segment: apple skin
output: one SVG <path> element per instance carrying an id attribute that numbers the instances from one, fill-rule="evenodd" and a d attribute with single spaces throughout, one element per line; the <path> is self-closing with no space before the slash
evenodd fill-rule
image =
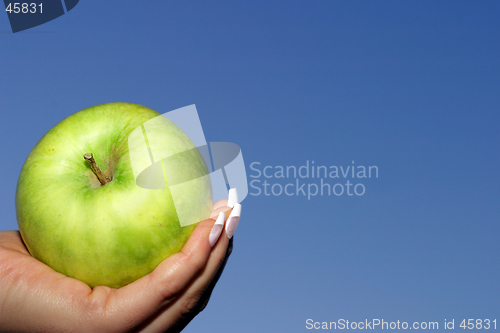
<path id="1" fill-rule="evenodd" d="M 59 272 L 87 283 L 91 287 L 101 285 L 116 288 L 126 285 L 149 273 L 165 258 L 180 251 L 197 224 L 180 227 L 169 189 L 145 189 L 136 185 L 128 152 L 127 137 L 132 130 L 160 114 L 144 106 L 128 103 L 108 103 L 84 109 L 66 118 L 45 134 L 30 153 L 22 168 L 16 192 L 16 211 L 20 233 L 31 255 Z M 213 207 L 211 185 L 207 180 L 194 182 L 183 194 L 182 204 L 192 206 L 193 215 L 201 221 L 208 218 Z M 169 149 L 176 153 L 194 147 L 192 141 L 171 121 L 167 135 Z M 87 153 L 92 153 L 103 173 L 112 175 L 112 181 L 102 186 L 83 157 Z M 206 170 L 206 165 L 201 156 L 190 162 L 193 168 Z"/>

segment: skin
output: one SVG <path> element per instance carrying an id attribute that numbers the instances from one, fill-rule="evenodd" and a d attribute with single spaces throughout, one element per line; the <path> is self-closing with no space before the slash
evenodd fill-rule
<path id="1" fill-rule="evenodd" d="M 4 231 L 0 233 L 0 332 L 179 332 L 197 314 L 203 309 L 232 249 L 232 242 L 224 232 L 212 249 L 208 241 L 209 233 L 220 211 L 225 211 L 227 217 L 230 212 L 225 199 L 216 203 L 210 219 L 203 221 L 198 224 L 181 251 L 164 260 L 149 274 L 128 285 L 118 289 L 101 286 L 92 289 L 85 283 L 57 272 L 31 256 L 17 231 Z"/>
<path id="2" fill-rule="evenodd" d="M 151 109 L 132 103 L 109 103 L 92 107 L 78 112 L 59 123 L 40 140 L 27 158 L 20 175 L 16 195 L 16 209 L 19 228 L 23 240 L 31 255 L 64 275 L 76 278 L 86 283 L 91 287 L 103 285 L 119 288 L 151 272 L 165 258 L 180 251 L 196 225 L 192 224 L 181 228 L 169 188 L 161 189 L 147 189 L 136 185 L 130 156 L 140 150 L 129 146 L 128 136 L 137 128 L 144 143 L 141 125 L 145 128 L 153 120 L 164 119 L 162 123 L 155 122 L 155 129 L 147 131 L 147 143 L 155 154 L 164 143 L 168 143 L 165 153 L 169 155 L 194 148 L 194 144 L 177 126 Z M 178 209 L 185 209 L 193 216 L 193 222 L 199 222 L 209 217 L 212 210 L 212 199 L 209 179 L 200 179 L 189 182 L 175 203 Z M 180 155 L 179 160 L 171 164 L 171 173 L 181 177 L 187 172 L 206 174 L 206 164 L 195 149 L 196 154 Z M 84 158 L 85 153 L 92 153 L 103 174 L 112 181 L 102 186 L 88 162 Z M 134 160 L 149 165 L 150 158 L 146 148 L 146 154 L 141 156 L 134 155 Z"/>

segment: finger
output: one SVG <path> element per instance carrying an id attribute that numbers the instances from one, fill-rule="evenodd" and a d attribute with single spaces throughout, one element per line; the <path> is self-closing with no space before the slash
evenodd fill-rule
<path id="1" fill-rule="evenodd" d="M 225 206 L 227 206 L 228 200 L 229 199 L 224 199 L 217 201 L 214 205 L 213 209 L 215 210 L 220 207 Z"/>
<path id="2" fill-rule="evenodd" d="M 215 202 L 213 210 L 215 211 L 219 208 L 225 206 L 230 208 L 231 210 L 235 205 L 235 204 L 239 203 L 238 197 L 237 190 L 236 188 L 231 188 L 228 193 L 228 197 L 227 199 L 219 200 L 216 204 Z M 211 216 L 211 217 L 218 216 L 218 212 L 215 216 L 213 212 Z"/>
<path id="3" fill-rule="evenodd" d="M 177 312 L 186 313 L 192 317 L 193 317 L 205 307 L 214 286 L 220 276 L 230 254 L 233 246 L 232 237 L 236 228 L 241 212 L 241 205 L 237 203 L 236 204 L 237 198 L 233 198 L 234 206 L 226 222 L 225 234 L 219 242 L 224 245 L 228 243 L 225 254 L 216 271 L 215 277 L 209 276 L 211 280 L 207 280 L 207 276 L 200 275 L 202 276 L 194 280 L 194 281 L 183 295 L 181 299 L 173 306 L 178 308 Z M 220 248 L 216 246 L 212 253 L 206 268 L 209 269 L 211 259 L 220 260 L 220 257 L 217 258 L 216 251 Z M 184 321 L 189 322 L 190 319 Z"/>
<path id="4" fill-rule="evenodd" d="M 112 289 L 105 287 L 96 287 L 90 297 L 102 303 L 108 316 L 118 315 L 130 318 L 131 325 L 145 321 L 174 300 L 192 281 L 204 268 L 210 256 L 211 248 L 208 241 L 208 237 L 215 220 L 209 219 L 199 223 L 180 252 L 173 255 L 161 262 L 153 272 L 126 286 L 118 289 Z"/>
<path id="5" fill-rule="evenodd" d="M 220 240 L 215 245 L 205 267 L 199 275 L 179 297 L 173 304 L 146 323 L 147 328 L 144 332 L 151 332 L 162 331 L 166 327 L 176 326 L 171 332 L 179 332 L 201 311 L 201 307 L 207 303 L 211 293 L 221 274 L 229 256 L 232 250 L 232 242 L 226 235 L 222 235 Z M 231 241 L 231 247 L 228 246 Z M 173 317 L 172 313 L 176 314 Z"/>
<path id="6" fill-rule="evenodd" d="M 212 212 L 210 216 L 210 218 L 215 219 L 217 218 L 220 212 L 224 212 L 226 216 L 229 216 L 232 210 L 230 207 L 224 206 L 220 206 L 222 207 L 219 207 L 213 211 Z"/>
<path id="7" fill-rule="evenodd" d="M 232 252 L 233 246 L 233 238 L 230 238 L 228 246 L 225 256 L 216 274 L 210 282 L 208 286 L 202 294 L 196 305 L 194 307 L 183 319 L 174 324 L 174 326 L 168 331 L 174 333 L 181 332 L 191 321 L 194 317 L 206 307 L 210 298 L 214 288 L 218 281 L 224 269 L 226 264 L 229 257 Z M 172 309 L 179 304 L 184 304 L 184 311 L 191 306 L 188 302 L 193 301 L 193 298 L 187 298 L 183 296 L 183 299 L 179 300 L 179 303 L 176 302 Z M 190 290 L 197 287 L 194 285 L 185 293 L 188 294 L 195 290 Z M 159 324 L 157 328 L 162 328 Z M 178 312 L 180 310 L 174 309 Z M 152 327 L 157 325 L 151 325 Z"/>
<path id="8" fill-rule="evenodd" d="M 182 321 L 185 323 L 183 327 L 195 316 L 204 309 L 210 297 L 211 293 L 221 274 L 224 268 L 228 258 L 232 251 L 233 245 L 232 237 L 236 228 L 241 212 L 241 205 L 235 202 L 234 208 L 226 221 L 225 235 L 220 242 L 225 244 L 225 241 L 229 240 L 224 259 L 216 272 L 215 276 L 210 281 L 205 279 L 203 275 L 195 280 L 181 298 L 173 307 L 177 307 L 176 312 L 187 313 L 186 318 Z M 210 257 L 207 267 L 210 267 L 210 260 L 214 257 Z M 213 256 L 215 251 L 214 250 L 212 254 Z M 208 282 L 208 287 L 206 286 Z"/>

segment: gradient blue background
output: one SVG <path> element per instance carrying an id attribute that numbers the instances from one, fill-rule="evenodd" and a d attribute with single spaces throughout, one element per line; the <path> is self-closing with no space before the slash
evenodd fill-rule
<path id="1" fill-rule="evenodd" d="M 314 159 L 316 165 L 378 165 L 380 178 L 363 181 L 367 189 L 364 196 L 319 196 L 308 200 L 302 196 L 247 196 L 232 255 L 207 308 L 187 327 L 186 332 L 306 332 L 306 319 L 318 321 L 381 319 L 388 321 L 439 321 L 455 319 L 455 330 L 463 318 L 500 319 L 500 231 L 499 178 L 500 100 L 500 3 L 495 1 L 253 1 L 243 2 L 221 1 L 81 1 L 71 12 L 47 24 L 12 35 L 6 14 L 0 14 L 0 149 L 2 154 L 0 199 L 2 210 L 0 229 L 17 229 L 14 199 L 17 178 L 26 156 L 43 134 L 65 117 L 88 106 L 113 101 L 139 102 L 162 113 L 196 103 L 208 141 L 230 141 L 241 145 L 249 176 L 256 174 L 247 167 L 256 160 L 264 165 L 302 165 Z"/>

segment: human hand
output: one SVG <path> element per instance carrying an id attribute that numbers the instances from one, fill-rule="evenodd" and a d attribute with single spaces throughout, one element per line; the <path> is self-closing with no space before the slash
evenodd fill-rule
<path id="1" fill-rule="evenodd" d="M 101 286 L 92 289 L 84 283 L 57 272 L 31 256 L 24 244 L 18 231 L 0 231 L 0 332 L 179 332 L 204 308 L 232 250 L 232 237 L 239 218 L 240 205 L 236 203 L 220 237 L 213 234 L 209 237 L 212 230 L 222 230 L 219 223 L 225 219 L 220 212 L 225 212 L 226 217 L 231 210 L 227 199 L 216 202 L 210 219 L 200 222 L 181 251 L 164 260 L 153 272 L 128 285 L 118 289 Z M 214 226 L 217 217 L 219 226 Z M 231 190 L 229 201 L 238 201 L 231 198 Z"/>

